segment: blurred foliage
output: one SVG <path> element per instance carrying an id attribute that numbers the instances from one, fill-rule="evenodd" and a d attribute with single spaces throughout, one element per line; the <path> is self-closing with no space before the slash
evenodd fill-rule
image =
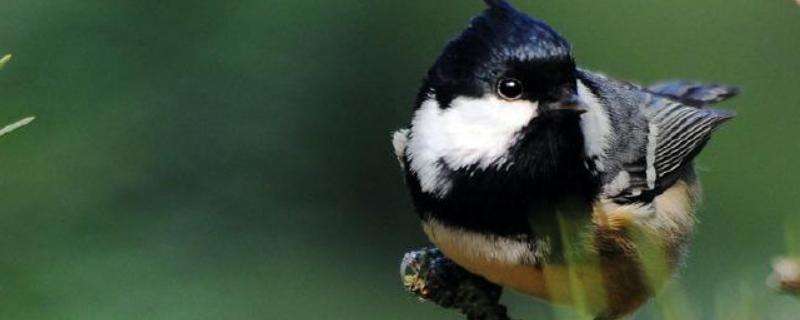
<path id="1" fill-rule="evenodd" d="M 447 39 L 456 34 L 483 5 L 478 1 L 310 1 L 127 1 L 30 0 L 0 2 L 0 53 L 12 52 L 16 57 L 0 72 L 1 124 L 32 114 L 39 116 L 35 123 L 0 140 L 0 220 L 0 319 L 455 319 L 455 314 L 417 303 L 402 290 L 397 268 L 405 249 L 426 244 L 391 152 L 389 131 L 406 124 L 419 81 Z M 800 152 L 796 122 L 800 117 L 800 12 L 792 0 L 554 1 L 515 0 L 519 7 L 545 19 L 572 41 L 580 64 L 622 78 L 645 82 L 677 77 L 742 85 L 745 94 L 725 106 L 739 111 L 739 118 L 719 132 L 699 160 L 707 196 L 694 246 L 684 271 L 663 295 L 639 314 L 641 319 L 790 319 L 800 312 L 798 301 L 771 293 L 763 284 L 771 258 L 799 245 L 786 242 L 797 237 L 800 215 L 796 214 L 800 180 L 796 166 Z M 516 316 L 537 320 L 568 313 L 511 293 L 506 299 Z"/>

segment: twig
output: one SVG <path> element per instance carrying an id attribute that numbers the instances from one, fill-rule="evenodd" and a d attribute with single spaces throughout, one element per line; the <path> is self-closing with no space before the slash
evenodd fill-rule
<path id="1" fill-rule="evenodd" d="M 502 294 L 502 288 L 489 282 L 483 278 L 468 272 L 444 256 L 438 248 L 425 248 L 406 253 L 401 264 L 401 274 L 405 288 L 410 292 L 423 300 L 432 302 L 444 308 L 460 310 L 469 320 L 509 320 L 506 307 L 500 304 L 499 300 Z"/>

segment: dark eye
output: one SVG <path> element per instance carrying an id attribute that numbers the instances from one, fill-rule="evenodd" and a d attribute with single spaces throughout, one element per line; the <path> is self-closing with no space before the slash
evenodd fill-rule
<path id="1" fill-rule="evenodd" d="M 516 100 L 521 98 L 523 94 L 523 87 L 522 82 L 516 79 L 510 78 L 504 78 L 498 81 L 497 87 L 497 91 L 498 95 L 504 99 L 509 100 Z"/>

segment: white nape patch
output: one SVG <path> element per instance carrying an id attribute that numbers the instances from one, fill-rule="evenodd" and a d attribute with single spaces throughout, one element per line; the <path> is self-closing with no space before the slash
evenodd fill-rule
<path id="1" fill-rule="evenodd" d="M 405 151 L 408 140 L 408 135 L 410 131 L 409 129 L 401 129 L 394 132 L 392 136 L 392 142 L 395 154 L 399 164 L 401 168 L 405 167 L 404 161 L 405 155 Z"/>
<path id="2" fill-rule="evenodd" d="M 423 223 L 423 229 L 431 241 L 447 255 L 452 258 L 458 257 L 465 260 L 472 261 L 497 262 L 512 265 L 534 265 L 541 262 L 549 253 L 550 244 L 546 241 L 540 239 L 533 243 L 519 239 L 483 234 L 445 225 L 433 219 Z"/>
<path id="3" fill-rule="evenodd" d="M 416 112 L 412 121 L 412 127 L 406 153 L 410 160 L 411 169 L 416 172 L 421 185 L 422 191 L 442 196 L 449 192 L 450 183 L 443 173 L 443 169 L 456 170 L 474 165 L 484 168 L 494 165 L 500 166 L 504 164 L 509 149 L 519 137 L 519 132 L 534 118 L 538 115 L 538 104 L 527 101 L 505 101 L 490 94 L 480 98 L 472 98 L 460 97 L 453 100 L 448 108 L 442 110 L 437 101 L 432 98 L 424 102 Z"/>
<path id="4" fill-rule="evenodd" d="M 579 80 L 578 83 L 578 93 L 581 100 L 588 111 L 581 116 L 581 126 L 585 141 L 585 150 L 588 157 L 597 157 L 598 159 L 595 164 L 598 170 L 603 171 L 605 169 L 602 161 L 605 157 L 609 147 L 610 142 L 609 140 L 612 129 L 610 119 L 608 113 L 596 96 L 592 93 L 590 89 Z"/>

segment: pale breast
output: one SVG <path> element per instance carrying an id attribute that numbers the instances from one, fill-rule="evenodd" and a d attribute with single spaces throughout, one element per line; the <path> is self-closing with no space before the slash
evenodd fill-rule
<path id="1" fill-rule="evenodd" d="M 590 238 L 594 240 L 585 245 L 587 256 L 595 255 L 596 259 L 584 259 L 576 263 L 548 263 L 549 240 L 541 240 L 533 244 L 528 240 L 482 234 L 444 225 L 434 220 L 424 222 L 424 230 L 432 242 L 439 247 L 446 256 L 471 272 L 482 276 L 493 282 L 529 295 L 559 304 L 573 305 L 592 313 L 605 312 L 622 315 L 633 311 L 643 303 L 670 277 L 686 251 L 694 222 L 693 210 L 700 190 L 697 185 L 680 181 L 657 197 L 651 206 L 618 205 L 608 201 L 598 201 L 595 206 Z"/>

